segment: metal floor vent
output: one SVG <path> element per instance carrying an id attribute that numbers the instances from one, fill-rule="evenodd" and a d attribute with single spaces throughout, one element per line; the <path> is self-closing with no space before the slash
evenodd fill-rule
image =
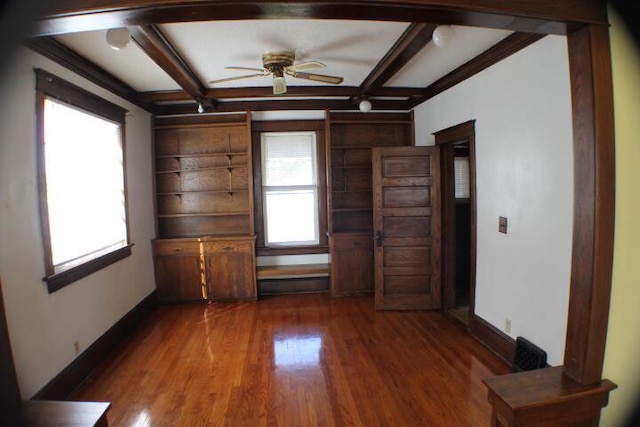
<path id="1" fill-rule="evenodd" d="M 547 360 L 547 356 L 546 352 L 523 337 L 517 337 L 513 365 L 513 372 L 529 371 L 546 367 Z"/>

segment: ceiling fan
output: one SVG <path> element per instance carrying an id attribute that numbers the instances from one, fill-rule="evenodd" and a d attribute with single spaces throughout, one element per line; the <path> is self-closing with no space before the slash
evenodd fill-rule
<path id="1" fill-rule="evenodd" d="M 294 64 L 295 60 L 295 53 L 286 51 L 284 52 L 273 52 L 262 54 L 263 69 L 234 66 L 224 67 L 227 69 L 251 71 L 256 72 L 252 74 L 215 80 L 208 82 L 211 84 L 217 84 L 230 81 L 269 75 L 273 75 L 273 94 L 284 94 L 287 90 L 285 75 L 297 78 L 327 83 L 334 84 L 339 84 L 343 81 L 342 77 L 331 76 L 311 73 L 305 71 L 326 67 L 323 63 L 316 61 L 311 61 Z"/>

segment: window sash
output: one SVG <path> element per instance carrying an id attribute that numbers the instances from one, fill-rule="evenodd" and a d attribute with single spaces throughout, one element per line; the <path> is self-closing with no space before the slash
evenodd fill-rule
<path id="1" fill-rule="evenodd" d="M 265 247 L 290 246 L 305 246 L 316 245 L 320 244 L 319 233 L 319 204 L 318 195 L 319 191 L 318 176 L 317 146 L 314 132 L 263 132 L 261 136 L 262 170 L 262 191 Z M 274 222 L 274 211 L 269 216 L 269 196 L 287 192 L 311 192 L 313 198 L 312 217 L 307 219 L 307 223 L 312 221 L 313 226 L 312 230 L 307 229 L 306 232 L 312 231 L 314 237 L 306 239 L 302 238 L 298 239 L 282 240 L 272 236 L 278 231 L 278 235 L 287 234 L 281 230 L 270 230 L 270 222 Z M 269 170 L 269 143 L 278 144 L 278 138 L 294 138 L 296 137 L 308 138 L 310 145 L 308 152 L 310 156 L 310 175 L 306 173 L 299 174 L 307 183 L 299 184 L 287 182 L 286 185 L 267 185 Z M 286 215 L 283 221 L 291 227 L 299 224 L 295 215 Z M 271 181 L 282 182 L 279 178 Z"/>

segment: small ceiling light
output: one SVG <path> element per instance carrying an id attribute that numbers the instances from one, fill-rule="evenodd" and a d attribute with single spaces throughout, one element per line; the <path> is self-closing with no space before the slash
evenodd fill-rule
<path id="1" fill-rule="evenodd" d="M 204 112 L 204 108 L 202 102 L 198 102 L 198 110 L 197 108 L 198 113 L 202 113 Z"/>
<path id="2" fill-rule="evenodd" d="M 131 39 L 130 34 L 128 29 L 123 27 L 124 28 L 117 28 L 109 29 L 106 33 L 106 40 L 110 47 L 116 50 L 121 50 L 127 46 Z"/>
<path id="3" fill-rule="evenodd" d="M 368 99 L 364 98 L 360 101 L 359 106 L 359 108 L 361 112 L 366 113 L 370 112 L 372 108 L 372 104 Z"/>
<path id="4" fill-rule="evenodd" d="M 432 39 L 435 45 L 440 48 L 445 48 L 453 39 L 455 35 L 454 31 L 452 27 L 448 25 L 440 25 L 434 30 L 432 35 Z"/>

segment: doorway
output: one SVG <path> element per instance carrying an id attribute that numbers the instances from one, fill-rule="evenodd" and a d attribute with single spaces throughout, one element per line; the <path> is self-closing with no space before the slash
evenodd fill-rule
<path id="1" fill-rule="evenodd" d="M 473 317 L 475 304 L 476 224 L 475 173 L 475 138 L 474 121 L 470 121 L 434 133 L 435 141 L 440 150 L 441 158 L 442 218 L 442 306 L 444 311 L 468 329 L 469 319 Z"/>

